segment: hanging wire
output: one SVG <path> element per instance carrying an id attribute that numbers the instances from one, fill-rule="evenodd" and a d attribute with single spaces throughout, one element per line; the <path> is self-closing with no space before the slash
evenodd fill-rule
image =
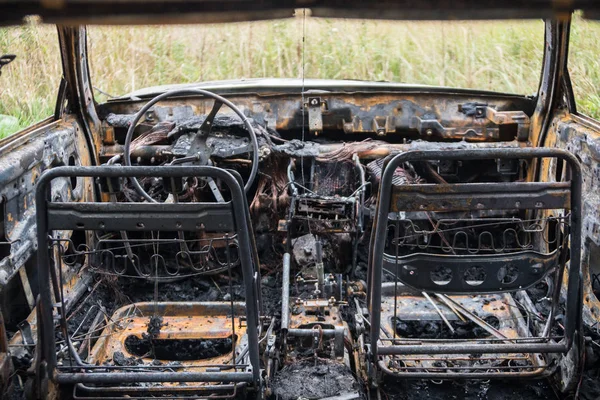
<path id="1" fill-rule="evenodd" d="M 305 77 L 305 69 L 306 63 L 305 59 L 306 37 L 306 7 L 303 10 L 302 35 L 302 73 L 301 80 L 302 78 L 301 99 L 302 123 L 302 135 L 301 139 L 304 146 L 305 143 Z M 308 186 L 306 180 L 305 176 L 304 161 L 304 157 L 303 152 L 300 157 L 301 165 L 301 173 L 303 184 L 304 185 Z M 312 234 L 310 223 L 310 219 L 309 214 L 307 209 L 306 213 L 307 219 L 307 223 L 309 234 Z"/>

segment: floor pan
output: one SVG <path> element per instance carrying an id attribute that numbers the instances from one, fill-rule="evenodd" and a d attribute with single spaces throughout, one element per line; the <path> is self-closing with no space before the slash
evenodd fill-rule
<path id="1" fill-rule="evenodd" d="M 452 310 L 449 306 L 432 295 L 428 298 L 421 296 L 383 296 L 381 320 L 382 338 L 381 345 L 411 346 L 416 347 L 425 344 L 468 343 L 488 344 L 492 346 L 496 343 L 509 343 L 534 339 L 529 331 L 527 323 L 510 293 L 478 296 L 451 296 L 451 300 L 485 323 L 486 329 L 463 314 Z M 478 353 L 476 354 L 407 354 L 386 356 L 379 360 L 379 365 L 385 373 L 392 375 L 419 378 L 448 378 L 525 377 L 532 377 L 542 375 L 548 366 L 543 354 L 529 353 Z"/>
<path id="2" fill-rule="evenodd" d="M 156 365 L 177 363 L 183 370 L 215 368 L 222 366 L 232 368 L 235 361 L 233 355 L 235 350 L 241 351 L 245 339 L 246 327 L 241 319 L 231 315 L 242 315 L 244 311 L 244 303 L 207 302 L 197 303 L 160 302 L 162 303 L 137 303 L 120 308 L 111 316 L 111 321 L 119 321 L 107 326 L 92 349 L 88 362 L 95 364 L 126 364 L 135 362 L 141 365 Z M 152 321 L 158 321 L 154 327 Z M 137 365 L 126 365 L 132 367 Z"/>

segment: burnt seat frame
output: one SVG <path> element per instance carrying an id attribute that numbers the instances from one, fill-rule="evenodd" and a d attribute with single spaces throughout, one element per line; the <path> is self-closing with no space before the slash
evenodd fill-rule
<path id="1" fill-rule="evenodd" d="M 73 167 L 62 166 L 46 171 L 39 180 L 36 193 L 37 221 L 38 267 L 40 295 L 38 314 L 40 356 L 35 364 L 44 367 L 48 377 L 58 384 L 119 384 L 135 382 L 203 382 L 246 383 L 258 388 L 260 384 L 259 331 L 261 304 L 259 285 L 260 279 L 258 259 L 252 234 L 248 204 L 237 173 L 214 167 L 206 166 L 181 167 L 161 166 L 128 167 L 116 166 Z M 147 231 L 155 230 L 194 231 L 202 224 L 206 230 L 235 231 L 238 240 L 240 264 L 246 293 L 246 314 L 250 371 L 160 372 L 94 372 L 98 367 L 78 366 L 73 368 L 79 372 L 64 372 L 63 368 L 57 368 L 53 313 L 54 307 L 51 295 L 51 277 L 50 236 L 53 230 L 84 230 L 88 229 Z M 181 178 L 189 176 L 218 178 L 230 189 L 231 201 L 220 203 L 130 203 L 54 202 L 50 200 L 51 181 L 58 178 L 80 177 L 103 178 L 143 177 Z"/>
<path id="2" fill-rule="evenodd" d="M 370 315 L 370 355 L 373 363 L 378 364 L 379 356 L 390 356 L 404 354 L 455 354 L 488 353 L 566 353 L 572 346 L 581 315 L 582 299 L 580 290 L 581 256 L 581 194 L 582 188 L 581 167 L 575 156 L 565 150 L 545 148 L 523 148 L 519 149 L 487 149 L 444 151 L 411 151 L 396 155 L 387 161 L 381 181 L 369 255 L 368 307 Z M 483 204 L 484 209 L 519 209 L 536 210 L 564 208 L 570 210 L 570 264 L 568 272 L 564 337 L 558 342 L 543 341 L 537 342 L 530 341 L 506 343 L 435 343 L 411 345 L 380 345 L 382 293 L 382 275 L 385 259 L 385 248 L 388 216 L 392 206 L 399 211 L 405 210 L 444 211 L 481 209 Z M 570 182 L 487 183 L 461 184 L 424 184 L 393 186 L 392 179 L 396 168 L 407 162 L 445 160 L 530 159 L 554 158 L 563 160 L 570 168 Z M 476 287 L 468 294 L 494 293 L 499 290 L 478 291 Z M 522 287 L 504 290 L 508 292 L 526 289 Z M 392 204 L 392 194 L 397 204 Z M 462 290 L 454 293 L 466 293 Z"/>

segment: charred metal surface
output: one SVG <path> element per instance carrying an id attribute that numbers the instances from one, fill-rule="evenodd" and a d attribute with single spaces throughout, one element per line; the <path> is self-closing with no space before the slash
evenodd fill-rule
<path id="1" fill-rule="evenodd" d="M 169 303 L 161 302 L 159 303 L 138 303 L 120 308 L 112 316 L 112 320 L 123 320 L 121 324 L 106 327 L 90 352 L 88 362 L 92 364 L 105 364 L 116 361 L 118 365 L 129 364 L 152 364 L 153 360 L 167 361 L 180 361 L 177 371 L 204 371 L 212 365 L 224 365 L 240 354 L 246 345 L 246 328 L 238 317 L 232 321 L 228 316 L 232 311 L 231 305 L 225 302 L 201 303 L 190 303 L 184 304 L 176 302 Z M 149 322 L 147 315 L 161 315 L 161 326 L 151 338 L 148 336 Z M 152 353 L 152 342 L 161 341 L 167 343 L 165 351 L 158 355 Z M 224 354 L 216 355 L 218 351 L 209 351 L 220 340 L 228 340 L 228 346 L 223 346 Z M 245 305 L 237 301 L 234 305 L 235 313 L 242 316 L 245 312 Z M 182 349 L 177 350 L 174 345 L 168 346 L 169 341 L 174 344 L 178 341 L 183 342 Z M 232 322 L 235 326 L 235 337 L 232 337 Z M 136 346 L 143 351 L 135 351 Z M 169 355 L 169 350 L 176 350 Z M 200 346 L 193 343 L 200 342 Z"/>
<path id="2" fill-rule="evenodd" d="M 549 323 L 523 323 L 519 308 L 535 314 L 540 301 L 505 293 L 535 289 L 559 263 L 558 233 L 566 229 L 565 213 L 534 226 L 523 222 L 522 210 L 570 209 L 574 200 L 569 183 L 544 183 L 523 181 L 529 167 L 527 143 L 516 139 L 526 130 L 528 117 L 521 111 L 494 112 L 476 105 L 471 113 L 464 104 L 456 113 L 480 122 L 494 120 L 499 127 L 505 118 L 513 120 L 514 136 L 502 142 L 492 135 L 477 141 L 436 142 L 440 137 L 410 140 L 411 134 L 399 130 L 382 135 L 381 127 L 391 121 L 370 124 L 376 140 L 361 141 L 346 130 L 324 125 L 322 133 L 308 141 L 299 141 L 294 127 L 275 128 L 246 109 L 258 134 L 260 162 L 273 168 L 263 169 L 253 206 L 253 219 L 258 220 L 258 250 L 270 260 L 263 268 L 271 273 L 279 258 L 269 253 L 269 245 L 287 247 L 281 291 L 281 324 L 268 326 L 261 349 L 266 394 L 278 393 L 286 372 L 306 356 L 316 361 L 317 368 L 350 369 L 365 383 L 377 383 L 379 378 L 366 372 L 373 367 L 385 374 L 417 378 L 443 378 L 531 377 L 552 375 L 557 369 L 540 354 L 541 350 L 562 353 L 570 343 L 560 340 L 561 331 L 536 339 Z M 134 235 L 152 235 L 155 230 L 201 230 L 199 241 L 211 241 L 209 254 L 217 260 L 225 248 L 212 232 L 237 228 L 227 216 L 231 211 L 230 193 L 220 183 L 202 185 L 189 177 L 176 184 L 169 177 L 143 183 L 152 196 L 171 204 L 162 215 L 152 213 L 152 204 L 137 203 L 129 182 L 116 180 L 99 181 L 107 202 L 82 205 L 59 202 L 48 203 L 49 229 L 64 223 L 68 229 L 133 229 L 134 233 L 96 241 L 96 255 L 89 258 L 91 274 L 112 274 L 124 283 L 134 276 L 160 285 L 176 285 L 170 275 L 191 272 L 186 266 L 195 254 L 180 237 L 174 243 L 177 254 L 154 250 L 150 259 L 135 250 L 147 240 Z M 213 109 L 196 97 L 158 103 L 145 116 L 135 133 L 133 161 L 138 171 L 168 171 L 162 166 L 194 155 L 195 135 L 204 135 L 214 149 L 210 157 L 195 162 L 210 163 L 248 175 L 248 144 L 244 140 L 241 120 L 231 114 L 213 118 L 210 132 L 201 131 Z M 360 278 L 364 261 L 359 247 L 370 239 L 365 227 L 372 218 L 385 169 L 384 157 L 412 150 L 437 152 L 441 156 L 429 163 L 411 160 L 394 171 L 393 201 L 391 211 L 411 224 L 416 241 L 405 241 L 400 270 L 398 257 L 387 251 L 385 265 L 387 276 L 431 292 L 428 298 L 413 293 L 398 295 L 405 287 L 399 282 L 384 300 L 384 330 L 393 336 L 377 339 L 381 358 L 369 368 L 369 325 L 377 321 L 366 306 L 367 290 Z M 191 345 L 201 358 L 208 320 L 189 314 L 195 328 L 178 321 L 179 305 L 174 301 L 172 311 L 162 313 L 158 330 L 148 316 L 132 316 L 127 324 L 103 328 L 104 341 L 85 340 L 88 357 L 97 357 L 101 365 L 145 368 L 156 361 L 171 366 L 164 349 L 179 350 Z M 133 121 L 130 114 L 107 113 L 102 159 L 118 163 L 122 153 L 124 132 Z M 115 379 L 98 370 L 92 379 L 75 374 L 57 381 L 62 386 L 80 382 L 74 389 L 80 395 L 104 394 L 96 383 L 110 381 L 114 390 L 120 390 Z M 166 381 L 208 376 L 194 369 L 206 367 L 206 360 L 184 360 L 175 374 L 158 378 Z M 482 309 L 467 296 L 437 299 L 433 293 L 471 293 L 477 291 L 500 293 L 481 300 Z M 172 300 L 166 288 L 142 296 L 149 310 Z M 222 261 L 200 262 L 203 274 L 219 274 L 230 270 Z M 426 220 L 452 224 L 450 230 L 440 242 L 436 227 L 428 227 Z M 419 333 L 421 345 L 414 347 L 410 333 L 405 347 L 399 342 L 407 327 Z M 410 303 L 413 310 L 427 310 L 417 322 L 393 311 L 407 312 Z M 210 322 L 229 329 L 241 325 L 213 317 Z M 493 320 L 510 316 L 516 324 L 489 325 Z M 112 242 L 125 244 L 125 257 L 110 247 Z M 491 156 L 475 163 L 471 156 L 487 150 Z M 448 308 L 451 302 L 460 302 L 464 312 Z M 335 142 L 338 134 L 354 139 L 345 143 Z M 427 343 L 432 326 L 438 343 Z M 438 273 L 445 268 L 450 269 L 457 279 Z M 83 320 L 96 327 L 92 312 Z M 357 391 L 340 392 L 342 396 L 361 396 Z M 484 265 L 487 274 L 482 279 L 476 269 Z M 122 105 L 114 103 L 104 106 L 113 111 Z M 119 372 L 122 384 L 132 379 Z M 243 346 L 232 340 L 230 344 L 244 352 Z M 450 154 L 451 162 L 444 162 L 441 155 Z M 216 351 L 212 357 L 232 357 Z M 480 355 L 470 361 L 464 353 Z M 272 309 L 273 297 L 264 299 Z M 278 232 L 287 237 L 278 243 Z M 320 111 L 331 110 L 329 102 Z M 459 338 L 459 344 L 445 343 Z"/>
<path id="3" fill-rule="evenodd" d="M 568 35 L 568 19 L 546 23 L 545 60 L 539 94 L 531 96 L 375 82 L 283 79 L 244 80 L 146 88 L 101 105 L 94 104 L 83 27 L 59 28 L 68 102 L 57 106 L 56 122 L 47 121 L 12 140 L 0 141 L 0 194 L 4 221 L 0 236 L 0 277 L 5 301 L 14 292 L 27 308 L 18 324 L 11 320 L 8 346 L 0 333 L 0 378 L 11 375 L 11 360 L 30 398 L 241 398 L 245 397 L 359 399 L 367 395 L 414 398 L 416 391 L 391 378 L 456 380 L 479 379 L 472 387 L 485 390 L 489 378 L 550 378 L 561 393 L 585 386 L 592 375 L 581 375 L 585 360 L 595 361 L 600 311 L 600 219 L 597 189 L 600 179 L 600 125 L 566 113 L 553 114 L 560 104 Z M 223 4 L 169 4 L 145 4 L 140 23 L 176 11 L 198 22 L 195 10 L 211 21 L 289 15 L 292 4 L 237 4 L 236 13 L 224 13 Z M 394 18 L 437 16 L 431 4 L 350 4 L 353 10 L 325 2 L 312 4 L 314 15 L 349 15 L 353 12 Z M 442 16 L 507 17 L 514 4 L 482 3 L 467 15 L 460 4 Z M 69 0 L 41 13 L 48 18 L 88 18 Z M 546 3 L 520 3 L 519 17 L 547 15 Z M 103 1 L 86 5 L 96 22 L 110 20 Z M 24 2 L 0 19 L 33 9 L 33 3 Z M 120 2 L 119 14 L 132 17 L 128 2 Z M 578 6 L 553 3 L 552 14 Z M 430 383 L 423 383 L 416 396 L 426 397 Z M 583 300 L 579 295 L 579 266 L 583 273 Z M 106 166 L 78 169 L 98 162 Z"/>
<path id="4" fill-rule="evenodd" d="M 588 119 L 580 118 L 559 113 L 553 121 L 552 128 L 548 138 L 548 146 L 554 146 L 575 154 L 583 167 L 582 181 L 583 187 L 581 203 L 582 203 L 582 234 L 581 250 L 582 254 L 583 298 L 584 303 L 583 318 L 586 325 L 591 326 L 597 325 L 600 317 L 600 303 L 598 295 L 600 291 L 600 286 L 594 282 L 600 272 L 597 255 L 600 247 L 600 195 L 598 188 L 600 181 L 600 126 Z M 563 164 L 547 162 L 541 168 L 541 179 L 550 182 L 562 182 L 569 177 L 570 172 Z"/>
<path id="5" fill-rule="evenodd" d="M 62 332 L 67 344 L 62 352 L 55 353 L 55 334 L 41 335 L 41 352 L 35 363 L 36 370 L 46 372 L 56 384 L 123 384 L 135 382 L 245 382 L 256 388 L 260 379 L 258 344 L 260 306 L 254 248 L 250 235 L 250 223 L 247 205 L 239 180 L 225 170 L 211 167 L 179 168 L 123 167 L 107 166 L 93 168 L 67 167 L 57 168 L 43 175 L 37 189 L 39 248 L 50 250 L 38 253 L 38 271 L 41 282 L 48 282 L 40 287 L 41 303 L 44 307 L 38 321 L 38 332 L 54 330 L 52 291 L 63 279 L 61 270 L 58 281 L 53 275 L 50 259 L 58 253 L 58 259 L 66 263 L 85 262 L 93 274 L 116 278 L 133 278 L 154 281 L 154 303 L 137 302 L 118 310 L 108 320 L 101 336 L 76 334 L 87 319 L 91 332 L 98 331 L 102 318 L 87 318 L 95 307 L 99 316 L 106 312 L 101 304 L 97 304 L 86 312 L 75 332 L 71 331 L 62 295 L 58 295 L 61 306 L 58 312 Z M 149 239 L 136 239 L 136 233 L 147 229 L 138 209 L 138 220 L 121 219 L 119 212 L 104 216 L 101 220 L 85 211 L 91 204 L 68 204 L 75 214 L 80 216 L 79 225 L 69 226 L 69 219 L 52 217 L 52 198 L 47 197 L 53 181 L 65 177 L 92 177 L 101 179 L 159 176 L 166 178 L 179 178 L 182 174 L 220 179 L 230 190 L 232 210 L 235 222 L 233 235 L 226 231 L 224 238 L 198 239 L 208 244 L 196 250 L 193 240 L 185 237 L 184 232 L 201 232 L 202 220 L 196 217 L 192 225 L 156 226 L 149 228 L 178 231 L 174 239 L 169 239 L 169 234 L 152 231 Z M 238 260 L 243 278 L 246 301 L 244 306 L 233 302 L 180 304 L 176 303 L 158 303 L 156 288 L 177 278 L 192 278 L 205 271 L 207 258 L 216 254 L 212 242 L 225 239 L 225 268 L 231 276 L 234 259 Z M 157 367 L 157 352 L 146 367 L 143 348 L 157 350 L 159 346 L 179 346 L 178 355 L 188 346 L 208 346 L 203 340 L 229 340 L 230 351 L 219 357 L 205 357 L 197 362 L 171 364 L 161 368 L 170 372 L 148 372 L 148 368 Z M 49 235 L 59 227 L 61 221 L 68 227 L 92 232 L 95 239 L 84 246 L 67 253 L 69 241 Z M 186 204 L 153 203 L 149 212 L 160 213 Z M 157 248 L 162 247 L 168 252 L 169 246 L 176 251 L 177 267 L 172 266 Z M 111 238 L 108 219 L 118 219 L 120 233 Z M 140 241 L 152 253 L 137 253 Z M 77 351 L 74 342 L 82 340 L 89 345 Z M 119 257 L 127 262 L 120 268 L 115 267 L 115 259 Z M 37 393 L 43 393 L 47 384 L 38 384 Z M 113 244 L 107 248 L 99 245 L 103 240 Z M 80 351 L 88 355 L 88 359 L 81 360 Z M 202 207 L 204 203 L 188 204 L 194 207 Z M 236 256 L 230 254 L 234 243 Z M 92 348 L 92 338 L 98 339 Z M 161 343 L 168 338 L 172 343 Z"/>
<path id="6" fill-rule="evenodd" d="M 5 329 L 5 324 L 4 319 L 0 311 L 0 393 L 3 397 L 8 396 L 10 383 L 10 375 L 13 370 L 12 360 L 9 348 L 7 333 Z"/>
<path id="7" fill-rule="evenodd" d="M 526 140 L 529 127 L 529 116 L 532 111 L 532 102 L 530 98 L 515 96 L 500 97 L 481 93 L 452 95 L 452 99 L 440 101 L 439 94 L 427 93 L 427 89 L 416 91 L 410 88 L 398 88 L 397 93 L 384 92 L 376 93 L 377 88 L 358 88 L 363 91 L 350 93 L 335 91 L 320 94 L 315 99 L 327 105 L 319 107 L 319 130 L 338 131 L 346 135 L 366 135 L 373 138 L 384 136 L 389 142 L 403 137 L 433 140 L 498 141 Z M 227 97 L 258 123 L 282 133 L 289 131 L 300 131 L 303 125 L 310 126 L 310 113 L 304 112 L 301 100 L 292 98 L 288 95 L 275 94 L 267 89 L 233 86 L 229 89 L 217 86 L 219 93 L 231 92 Z M 155 122 L 164 120 L 168 114 L 177 121 L 195 115 L 208 115 L 213 101 L 189 98 L 161 103 L 154 108 Z M 139 108 L 139 103 L 121 101 L 108 102 L 100 112 L 108 117 L 109 123 L 115 128 L 126 128 L 128 119 L 124 114 L 130 114 Z M 461 112 L 463 105 L 486 101 L 486 119 Z M 322 85 L 325 89 L 328 81 L 315 81 L 314 86 Z M 309 97 L 311 85 L 309 81 L 306 89 Z M 208 84 L 200 87 L 212 87 Z M 426 124 L 422 121 L 431 121 Z"/>
<path id="8" fill-rule="evenodd" d="M 62 165 L 84 165 L 89 161 L 86 144 L 80 140 L 79 127 L 75 120 L 69 120 L 55 123 L 49 127 L 32 131 L 25 138 L 5 144 L 1 149 L 0 163 L 2 171 L 0 175 L 0 194 L 2 198 L 3 234 L 3 257 L 0 261 L 0 284 L 5 285 L 18 271 L 33 254 L 36 250 L 35 239 L 36 226 L 35 219 L 35 187 L 40 176 L 47 169 Z M 70 201 L 82 201 L 86 196 L 86 185 L 90 184 L 82 179 L 75 182 L 64 179 L 56 182 L 53 188 L 52 198 Z"/>
<path id="9" fill-rule="evenodd" d="M 474 257 L 467 255 L 438 255 L 414 254 L 396 259 L 393 254 L 386 254 L 383 266 L 389 271 L 394 271 L 400 280 L 410 286 L 439 293 L 468 293 L 474 290 L 489 292 L 505 292 L 529 288 L 543 279 L 558 263 L 558 253 L 543 254 L 532 251 L 524 251 L 510 255 L 497 254 Z M 486 271 L 478 277 L 477 272 L 482 267 Z M 513 270 L 514 276 L 509 274 Z"/>
<path id="10" fill-rule="evenodd" d="M 206 232 L 214 232 L 233 231 L 235 227 L 232 217 L 232 210 L 231 203 L 213 204 L 174 204 L 171 210 L 154 211 L 152 205 L 141 203 L 125 204 L 97 203 L 90 203 L 79 206 L 72 203 L 56 202 L 48 205 L 49 229 L 85 230 L 92 228 L 99 228 L 109 230 L 118 230 L 123 227 L 134 226 L 137 231 L 168 230 L 202 230 Z M 115 214 L 119 215 L 118 221 L 110 218 Z"/>
<path id="11" fill-rule="evenodd" d="M 579 286 L 580 245 L 581 203 L 581 169 L 577 160 L 570 153 L 549 149 L 524 149 L 512 151 L 495 150 L 444 152 L 410 152 L 396 156 L 389 161 L 382 175 L 370 249 L 369 302 L 371 329 L 371 356 L 375 365 L 387 373 L 401 375 L 408 372 L 404 363 L 394 365 L 389 361 L 382 361 L 381 357 L 410 354 L 442 355 L 468 354 L 505 353 L 497 359 L 515 357 L 506 354 L 523 353 L 536 363 L 517 363 L 518 368 L 494 367 L 488 363 L 458 367 L 454 363 L 437 365 L 435 370 L 417 371 L 417 376 L 458 377 L 462 373 L 473 373 L 477 376 L 509 376 L 515 372 L 520 376 L 543 374 L 545 369 L 540 367 L 541 355 L 532 353 L 565 353 L 572 348 L 581 348 L 576 338 L 581 302 L 577 295 Z M 500 232 L 501 243 L 493 236 L 493 226 L 518 221 L 515 217 L 504 221 L 495 219 L 453 219 L 452 212 L 468 210 L 479 212 L 497 209 L 520 209 L 520 200 L 527 198 L 530 192 L 517 190 L 510 201 L 510 206 L 502 206 L 503 200 L 476 208 L 463 208 L 459 202 L 436 203 L 436 198 L 423 197 L 423 209 L 432 229 L 415 228 L 416 224 L 409 220 L 409 229 L 401 229 L 414 196 L 408 188 L 428 195 L 428 188 L 453 193 L 451 184 L 427 185 L 403 182 L 394 192 L 392 180 L 400 166 L 426 160 L 467 160 L 472 158 L 478 160 L 506 158 L 519 159 L 554 158 L 569 166 L 571 175 L 564 185 L 571 195 L 562 194 L 558 205 L 539 201 L 534 205 L 526 205 L 530 210 L 564 208 L 562 215 L 569 224 L 545 233 L 537 227 L 555 226 L 544 218 L 533 219 L 533 224 L 527 230 L 546 239 L 547 264 L 523 250 L 529 246 L 513 227 L 508 229 L 516 235 L 510 240 L 504 227 Z M 517 336 L 504 334 L 481 318 L 487 314 L 469 310 L 454 300 L 438 293 L 491 293 L 497 291 L 509 292 L 534 285 L 552 271 L 563 271 L 557 276 L 568 275 L 566 314 L 563 334 L 550 338 L 552 313 L 543 332 L 533 333 L 522 329 Z M 418 341 L 407 347 L 403 329 L 399 336 L 395 324 L 406 319 L 398 315 L 405 313 L 404 297 L 398 299 L 398 290 L 403 290 L 404 284 L 418 291 L 435 291 L 438 302 L 453 312 L 452 318 L 468 319 L 497 336 L 492 340 L 484 339 L 456 340 L 455 329 L 429 296 L 423 294 L 442 318 L 433 318 L 438 327 L 431 328 L 434 332 L 445 324 L 452 335 L 437 333 L 446 340 L 429 340 L 421 334 Z M 565 264 L 548 252 L 550 248 L 568 250 L 557 239 L 562 231 L 570 233 L 570 259 L 572 267 L 565 271 Z M 383 271 L 390 275 L 394 283 L 384 295 Z M 472 197 L 471 190 L 482 184 L 467 184 L 463 187 L 466 200 Z M 559 308 L 560 285 L 554 291 L 552 310 Z M 488 183 L 484 186 L 491 190 L 496 186 L 502 194 L 503 183 Z M 484 233 L 476 231 L 481 221 L 486 221 Z M 396 204 L 396 214 L 390 213 L 390 204 Z M 543 182 L 546 189 L 557 184 Z M 471 234 L 475 243 L 470 245 L 468 239 Z M 535 192 L 543 190 L 543 186 L 536 186 Z M 433 222 L 443 216 L 445 222 Z M 437 245 L 433 239 L 437 236 L 441 239 Z M 445 367 L 451 366 L 458 369 L 448 371 Z M 524 263 L 515 261 L 519 256 Z M 484 305 L 493 300 L 484 300 Z M 432 320 L 431 315 L 423 320 Z M 388 310 L 384 304 L 392 305 Z M 429 210 L 437 212 L 429 215 Z"/>
<path id="12" fill-rule="evenodd" d="M 561 183 L 550 185 L 535 182 L 525 183 L 512 182 L 504 184 L 479 184 L 431 185 L 397 186 L 392 189 L 393 201 L 391 211 L 465 211 L 496 209 L 501 210 L 549 209 L 565 208 L 571 204 L 570 187 L 568 183 Z"/>
<path id="13" fill-rule="evenodd" d="M 58 26 L 58 32 L 64 76 L 68 86 L 68 110 L 75 115 L 80 116 L 78 120 L 81 125 L 82 135 L 87 142 L 88 150 L 85 155 L 90 157 L 90 163 L 85 165 L 98 165 L 97 157 L 100 146 L 100 124 L 93 97 L 93 90 L 91 86 L 87 55 L 87 32 L 84 26 Z M 62 117 L 63 109 L 62 104 L 58 104 L 58 116 Z"/>
<path id="14" fill-rule="evenodd" d="M 344 342 L 352 340 L 350 334 L 347 324 L 342 318 L 337 300 L 318 299 L 293 299 L 291 318 L 288 325 L 287 338 L 289 344 L 296 342 L 296 345 L 290 347 L 296 352 L 301 354 L 303 347 L 311 350 L 315 349 L 328 355 L 333 354 L 337 357 L 344 358 Z M 309 344 L 304 346 L 298 343 L 303 341 Z"/>
<path id="15" fill-rule="evenodd" d="M 522 377 L 535 376 L 545 372 L 548 367 L 547 362 L 542 354 L 528 354 L 520 353 L 463 355 L 459 354 L 409 354 L 421 339 L 437 339 L 438 341 L 455 339 L 486 338 L 490 341 L 489 346 L 493 346 L 493 340 L 497 338 L 469 321 L 463 321 L 460 316 L 438 300 L 440 308 L 454 330 L 450 331 L 439 318 L 430 302 L 421 296 L 416 296 L 410 292 L 402 289 L 396 290 L 396 298 L 391 283 L 384 287 L 388 295 L 382 304 L 382 329 L 392 337 L 382 340 L 393 342 L 406 348 L 406 354 L 385 356 L 379 363 L 384 373 L 399 376 L 417 378 L 427 378 L 431 372 L 452 379 L 459 379 L 467 374 L 471 377 L 479 376 L 484 377 L 494 370 L 501 372 L 506 376 L 512 375 Z M 485 321 L 494 324 L 500 336 L 511 339 L 529 335 L 526 320 L 520 312 L 513 298 L 509 294 L 497 295 L 469 296 L 455 296 L 451 298 Z M 396 306 L 400 311 L 394 312 Z"/>
<path id="16" fill-rule="evenodd" d="M 101 106 L 103 136 L 99 160 L 111 166 L 68 170 L 88 178 L 71 179 L 58 169 L 54 181 L 96 183 L 102 200 L 83 203 L 60 197 L 44 199 L 45 229 L 54 233 L 52 250 L 38 261 L 62 266 L 57 276 L 40 268 L 43 297 L 40 322 L 34 314 L 10 342 L 24 345 L 38 333 L 44 354 L 33 361 L 33 369 L 43 374 L 45 359 L 57 373 L 50 386 L 81 399 L 127 395 L 137 398 L 158 395 L 181 397 L 259 393 L 282 396 L 284 385 L 312 379 L 327 371 L 348 384 L 310 387 L 343 398 L 362 398 L 361 386 L 376 387 L 392 377 L 433 379 L 559 376 L 570 384 L 576 375 L 566 376 L 561 370 L 576 363 L 563 352 L 582 348 L 573 335 L 573 304 L 552 303 L 561 287 L 551 284 L 565 267 L 565 233 L 577 227 L 571 210 L 581 208 L 570 181 L 529 181 L 531 153 L 554 157 L 555 151 L 530 149 L 527 141 L 532 103 L 529 98 L 460 93 L 440 101 L 440 93 L 321 92 L 316 133 L 301 141 L 301 103 L 281 93 L 234 93 L 230 96 L 242 111 L 237 116 L 213 106 L 213 101 L 191 96 L 166 100 L 147 109 L 136 129 L 130 129 L 140 105 L 139 100 L 119 100 Z M 252 148 L 242 121 L 247 119 L 257 136 L 259 177 L 246 196 L 235 194 L 227 183 L 229 170 L 243 182 L 250 174 Z M 380 312 L 372 306 L 377 297 L 376 274 L 367 269 L 368 255 L 380 243 L 387 243 L 383 256 Z M 392 199 L 383 238 L 369 232 L 386 186 Z M 122 168 L 127 130 L 132 130 L 130 169 Z M 129 177 L 135 176 L 154 202 L 143 202 Z M 391 155 L 410 158 L 390 168 L 385 158 Z M 252 272 L 240 253 L 248 245 L 251 251 Z M 259 319 L 253 316 L 263 303 L 272 315 Z M 208 179 L 193 175 L 196 168 L 215 174 Z M 59 323 L 56 327 L 46 311 L 54 307 Z M 416 127 L 414 117 L 433 123 L 429 134 L 427 124 Z M 410 156 L 432 153 L 438 157 L 427 161 Z M 563 166 L 574 160 L 560 152 Z M 380 336 L 369 330 L 380 322 Z M 28 364 L 24 351 L 15 360 Z M 303 396 L 311 391 L 289 386 Z M 252 197 L 252 206 L 237 215 Z M 174 382 L 190 382 L 184 388 Z"/>
<path id="17" fill-rule="evenodd" d="M 288 176 L 292 196 L 287 224 L 290 238 L 313 231 L 322 233 L 326 232 L 351 233 L 357 234 L 362 233 L 363 221 L 362 215 L 365 197 L 365 174 L 364 169 L 356 157 L 353 162 L 319 162 L 315 160 L 306 165 L 299 165 L 296 172 L 292 163 L 288 167 Z M 303 168 L 309 168 L 305 172 Z"/>

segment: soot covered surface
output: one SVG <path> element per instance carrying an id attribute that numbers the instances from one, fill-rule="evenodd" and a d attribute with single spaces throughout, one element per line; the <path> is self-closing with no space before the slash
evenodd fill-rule
<path id="1" fill-rule="evenodd" d="M 551 388 L 547 381 L 504 381 L 500 380 L 486 381 L 447 381 L 437 384 L 430 381 L 398 381 L 390 380 L 382 386 L 382 397 L 391 400 L 480 400 L 488 399 L 493 400 L 532 400 L 536 399 L 555 400 L 559 399 Z"/>
<path id="2" fill-rule="evenodd" d="M 439 339 L 444 338 L 477 339 L 491 336 L 486 330 L 480 327 L 473 322 L 449 321 L 455 331 L 453 334 L 443 321 L 431 320 L 403 320 L 396 317 L 395 324 L 396 333 L 401 337 L 408 338 Z M 498 329 L 500 324 L 498 318 L 494 316 L 489 316 L 484 319 L 493 328 Z"/>
<path id="3" fill-rule="evenodd" d="M 283 400 L 310 399 L 317 399 L 335 396 L 347 393 L 357 392 L 361 392 L 361 388 L 355 379 L 351 371 L 344 365 L 333 362 L 323 359 L 319 359 L 316 367 L 313 360 L 309 361 L 298 362 L 286 366 L 276 374 L 273 384 L 273 393 L 277 399 Z"/>
<path id="4" fill-rule="evenodd" d="M 183 340 L 175 339 L 161 339 L 139 338 L 133 334 L 125 339 L 125 346 L 128 352 L 138 357 L 148 357 L 166 361 L 189 361 L 206 359 L 221 356 L 228 353 L 232 350 L 232 338 L 216 339 L 187 339 Z"/>

